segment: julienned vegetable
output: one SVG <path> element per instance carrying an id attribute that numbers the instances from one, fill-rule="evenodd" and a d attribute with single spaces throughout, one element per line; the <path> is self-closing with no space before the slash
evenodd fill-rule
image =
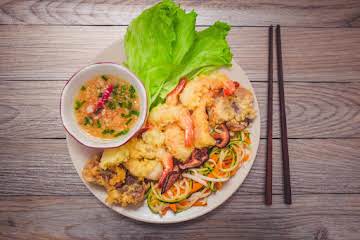
<path id="1" fill-rule="evenodd" d="M 168 210 L 170 210 L 175 213 L 181 212 L 194 206 L 207 206 L 207 197 L 213 192 L 220 190 L 225 182 L 229 180 L 235 174 L 242 164 L 249 160 L 250 136 L 247 130 L 237 133 L 231 138 L 229 144 L 223 148 L 215 147 L 211 150 L 209 159 L 198 168 L 193 168 L 185 171 L 180 179 L 166 192 L 162 195 L 156 184 L 152 183 L 147 198 L 147 203 L 152 212 L 162 215 L 165 215 Z"/>
<path id="2" fill-rule="evenodd" d="M 163 1 L 146 10 L 139 16 L 133 20 L 127 30 L 125 37 L 125 51 L 127 58 L 126 64 L 143 82 L 148 93 L 149 101 L 149 105 L 153 106 L 162 101 L 165 97 L 177 84 L 180 78 L 185 76 L 191 79 L 198 74 L 216 69 L 220 67 L 231 65 L 232 55 L 226 39 L 227 34 L 231 27 L 227 24 L 222 22 L 217 22 L 208 28 L 198 32 L 194 30 L 197 14 L 193 11 L 187 13 L 171 0 L 163 0 Z"/>

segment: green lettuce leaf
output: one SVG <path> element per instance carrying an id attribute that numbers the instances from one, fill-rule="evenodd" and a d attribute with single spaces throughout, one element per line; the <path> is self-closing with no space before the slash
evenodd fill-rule
<path id="1" fill-rule="evenodd" d="M 127 30 L 124 43 L 125 53 L 127 57 L 125 65 L 137 75 L 144 83 L 148 96 L 150 106 L 154 106 L 162 101 L 166 96 L 177 84 L 180 78 L 184 76 L 191 78 L 201 73 L 206 73 L 224 66 L 230 66 L 232 55 L 226 39 L 230 27 L 227 23 L 218 22 L 203 31 L 196 32 L 195 27 L 196 18 L 197 14 L 193 11 L 187 13 L 171 0 L 165 0 L 144 11 L 136 18 L 132 21 Z"/>
<path id="2" fill-rule="evenodd" d="M 213 25 L 204 30 L 197 33 L 196 38 L 189 52 L 185 56 L 181 63 L 174 71 L 171 77 L 165 83 L 160 92 L 160 97 L 163 98 L 176 86 L 180 78 L 186 76 L 190 79 L 201 73 L 207 73 L 217 69 L 220 67 L 231 66 L 232 54 L 226 39 L 230 27 L 228 24 L 218 21 Z"/>
<path id="3" fill-rule="evenodd" d="M 196 19 L 197 15 L 194 11 L 190 11 L 192 12 L 186 14 L 185 11 L 179 8 L 177 12 L 175 23 L 175 27 L 176 39 L 174 46 L 173 59 L 173 64 L 180 64 L 183 58 L 189 50 L 191 47 L 194 41 L 196 35 L 195 26 Z"/>
<path id="4" fill-rule="evenodd" d="M 174 29 L 176 36 L 176 40 L 173 46 L 173 59 L 172 61 L 173 71 L 175 71 L 177 65 L 179 65 L 186 54 L 192 46 L 196 36 L 195 25 L 197 14 L 193 11 L 187 13 L 178 6 L 174 22 Z M 155 101 L 159 94 L 162 89 L 162 85 L 159 87 L 154 85 L 153 87 L 156 92 L 152 94 L 151 102 L 152 106 L 156 106 L 159 100 Z M 163 84 L 166 80 L 161 82 Z"/>
<path id="5" fill-rule="evenodd" d="M 124 43 L 125 51 L 127 58 L 126 64 L 144 83 L 150 101 L 151 103 L 151 96 L 155 95 L 165 80 L 169 77 L 173 70 L 173 49 L 176 39 L 176 35 L 174 27 L 175 18 L 178 6 L 171 1 L 164 1 L 151 8 L 146 10 L 138 17 L 132 21 L 127 30 Z"/>

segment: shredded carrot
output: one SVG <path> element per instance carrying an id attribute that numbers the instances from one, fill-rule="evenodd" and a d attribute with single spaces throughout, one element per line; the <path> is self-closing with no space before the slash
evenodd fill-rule
<path id="1" fill-rule="evenodd" d="M 177 209 L 176 204 L 169 204 L 169 208 L 175 213 Z"/>
<path id="2" fill-rule="evenodd" d="M 223 184 L 222 182 L 216 182 L 215 185 L 216 189 L 219 190 L 222 188 Z"/>
<path id="3" fill-rule="evenodd" d="M 233 159 L 231 158 L 227 158 L 229 159 L 225 159 L 222 164 L 223 165 L 219 167 L 225 168 L 229 168 L 231 166 L 232 162 Z"/>
<path id="4" fill-rule="evenodd" d="M 243 161 L 245 161 L 249 160 L 249 155 L 248 154 L 244 156 Z"/>
<path id="5" fill-rule="evenodd" d="M 226 173 L 220 171 L 219 169 L 219 165 L 217 165 L 216 168 L 214 168 L 213 172 L 212 172 L 207 176 L 213 178 L 225 177 L 226 175 Z"/>
<path id="6" fill-rule="evenodd" d="M 250 135 L 245 135 L 244 143 L 245 142 L 247 144 L 251 144 L 251 140 L 249 136 Z"/>
<path id="7" fill-rule="evenodd" d="M 165 215 L 169 209 L 169 207 L 168 207 L 164 208 L 164 209 L 160 211 L 160 215 Z"/>
<path id="8" fill-rule="evenodd" d="M 182 206 L 185 206 L 189 203 L 187 202 L 189 201 L 185 200 L 178 203 L 178 204 Z"/>
<path id="9" fill-rule="evenodd" d="M 204 186 L 201 184 L 196 182 L 194 183 L 193 184 L 191 192 L 193 193 L 198 191 Z"/>
<path id="10" fill-rule="evenodd" d="M 209 173 L 207 176 L 211 178 L 217 178 L 212 174 L 214 173 Z"/>
<path id="11" fill-rule="evenodd" d="M 241 165 L 242 164 L 238 164 L 238 165 L 235 169 L 230 172 L 230 176 L 234 176 L 237 172 Z"/>
<path id="12" fill-rule="evenodd" d="M 172 186 L 168 191 L 161 195 L 164 195 L 166 197 L 170 197 L 169 193 L 168 195 L 169 191 L 174 195 L 177 193 L 177 190 L 175 186 Z M 180 189 L 180 192 L 181 194 L 186 192 L 185 191 L 184 189 Z"/>
<path id="13" fill-rule="evenodd" d="M 231 170 L 230 176 L 234 176 L 237 172 L 238 168 L 234 169 L 232 172 Z"/>
<path id="14" fill-rule="evenodd" d="M 193 206 L 207 206 L 207 203 L 202 201 L 198 201 L 194 203 Z"/>
<path id="15" fill-rule="evenodd" d="M 227 162 L 223 164 L 222 168 L 227 168 L 231 167 L 232 162 Z"/>

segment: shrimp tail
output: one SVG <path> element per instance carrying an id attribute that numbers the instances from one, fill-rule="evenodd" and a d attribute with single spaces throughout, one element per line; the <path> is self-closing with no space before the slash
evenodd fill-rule
<path id="1" fill-rule="evenodd" d="M 174 165 L 173 161 L 173 157 L 169 154 L 166 154 L 166 157 L 162 158 L 161 159 L 164 168 L 161 176 L 158 183 L 159 187 L 162 187 L 169 174 L 173 169 Z"/>
<path id="2" fill-rule="evenodd" d="M 152 128 L 152 126 L 148 123 L 146 123 L 142 128 L 138 130 L 138 132 L 134 135 L 139 136 L 140 136 L 144 133 Z"/>
<path id="3" fill-rule="evenodd" d="M 181 120 L 185 131 L 185 145 L 186 147 L 190 147 L 193 146 L 194 140 L 194 128 L 193 121 L 190 115 L 191 114 L 184 116 L 183 116 Z"/>
<path id="4" fill-rule="evenodd" d="M 189 128 L 185 130 L 185 146 L 187 147 L 191 147 L 193 145 L 194 139 L 194 130 L 192 125 L 190 128 L 189 126 Z"/>
<path id="5" fill-rule="evenodd" d="M 173 171 L 169 172 L 161 188 L 161 194 L 162 194 L 169 190 L 180 176 L 182 171 L 181 172 L 178 166 L 175 166 Z"/>
<path id="6" fill-rule="evenodd" d="M 159 187 L 162 187 L 164 185 L 165 181 L 168 176 L 169 172 L 164 169 L 158 183 Z"/>
<path id="7" fill-rule="evenodd" d="M 225 84 L 225 88 L 224 86 L 223 92 L 224 96 L 230 96 L 234 94 L 236 90 L 236 88 L 240 87 L 239 86 L 239 83 L 233 81 L 229 81 Z"/>
<path id="8" fill-rule="evenodd" d="M 181 78 L 177 86 L 167 95 L 166 99 L 166 103 L 172 105 L 176 105 L 178 102 L 178 97 L 179 95 L 185 87 L 187 82 L 187 78 L 183 77 L 185 78 Z"/>

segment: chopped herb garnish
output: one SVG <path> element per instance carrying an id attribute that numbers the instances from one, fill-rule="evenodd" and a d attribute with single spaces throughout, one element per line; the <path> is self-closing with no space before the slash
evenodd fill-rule
<path id="1" fill-rule="evenodd" d="M 107 81 L 109 79 L 106 75 L 102 75 L 101 78 L 105 81 Z"/>
<path id="2" fill-rule="evenodd" d="M 124 118 L 128 118 L 132 116 L 130 115 L 134 115 L 139 116 L 139 112 L 134 110 L 132 110 L 127 114 L 122 113 L 121 116 Z"/>
<path id="3" fill-rule="evenodd" d="M 115 130 L 111 129 L 106 129 L 102 131 L 102 134 L 105 134 L 103 135 L 108 134 L 114 134 L 115 132 Z"/>
<path id="4" fill-rule="evenodd" d="M 127 102 L 127 107 L 126 108 L 130 110 L 132 107 L 132 102 L 128 101 L 130 102 Z"/>
<path id="5" fill-rule="evenodd" d="M 139 111 L 138 111 L 133 110 L 129 112 L 133 115 L 139 116 Z"/>
<path id="6" fill-rule="evenodd" d="M 133 104 L 131 103 L 133 102 L 128 101 L 130 102 L 118 102 L 119 107 L 124 108 L 126 108 L 130 110 L 131 109 Z"/>
<path id="7" fill-rule="evenodd" d="M 126 89 L 126 85 L 122 85 L 121 87 L 121 91 L 120 94 L 123 95 L 125 93 Z"/>
<path id="8" fill-rule="evenodd" d="M 97 121 L 97 127 L 100 128 L 101 128 L 101 123 L 99 119 Z"/>
<path id="9" fill-rule="evenodd" d="M 132 118 L 131 118 L 127 120 L 125 124 L 128 125 L 132 120 Z"/>
<path id="10" fill-rule="evenodd" d="M 127 134 L 129 131 L 129 129 L 124 129 L 126 130 L 123 130 L 119 132 L 114 135 L 116 137 Z"/>
<path id="11" fill-rule="evenodd" d="M 117 96 L 118 94 L 119 84 L 115 84 L 114 88 L 113 86 L 112 96 Z"/>
<path id="12" fill-rule="evenodd" d="M 84 119 L 84 124 L 85 126 L 89 124 L 92 125 L 93 123 L 93 119 L 90 117 L 86 116 Z"/>
<path id="13" fill-rule="evenodd" d="M 122 113 L 121 115 L 123 118 L 127 118 L 131 117 L 131 113 L 130 112 L 127 114 Z"/>
<path id="14" fill-rule="evenodd" d="M 112 101 L 108 101 L 106 104 L 108 108 L 112 110 L 116 109 L 116 104 Z"/>
<path id="15" fill-rule="evenodd" d="M 85 91 L 86 89 L 85 85 L 84 87 L 83 85 L 81 88 L 81 91 Z"/>
<path id="16" fill-rule="evenodd" d="M 135 88 L 131 85 L 129 89 L 130 94 L 131 93 L 135 93 L 136 92 Z"/>
<path id="17" fill-rule="evenodd" d="M 86 101 L 85 100 L 81 101 L 77 100 L 75 102 L 75 107 L 74 105 L 75 110 L 79 110 L 83 105 Z"/>
<path id="18" fill-rule="evenodd" d="M 131 85 L 129 89 L 130 94 L 130 98 L 135 98 L 136 96 L 135 92 L 136 94 L 136 92 L 135 88 Z"/>

